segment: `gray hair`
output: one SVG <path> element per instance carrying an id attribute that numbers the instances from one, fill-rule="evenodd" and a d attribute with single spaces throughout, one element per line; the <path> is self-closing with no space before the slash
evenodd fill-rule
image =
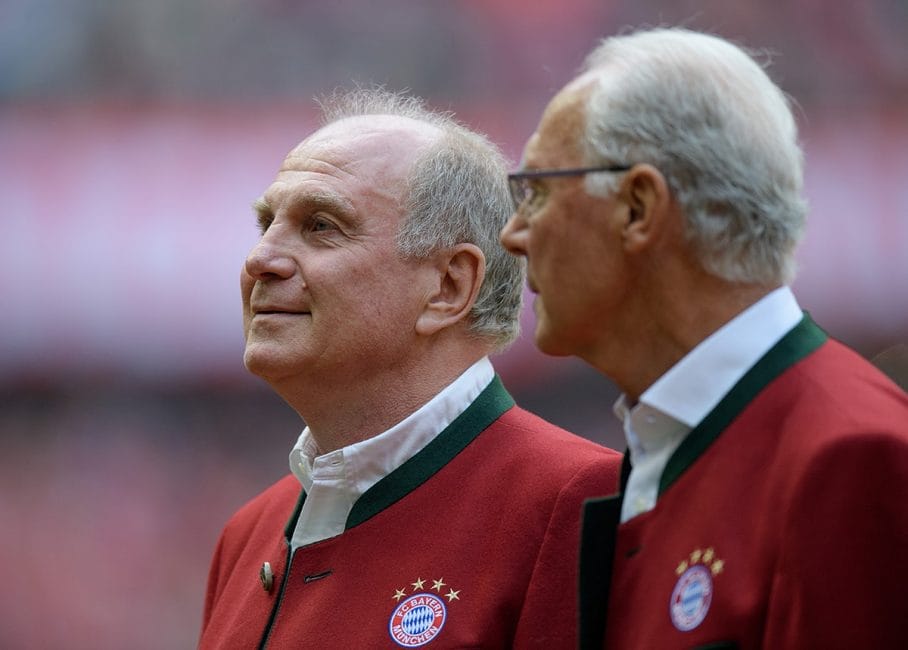
<path id="1" fill-rule="evenodd" d="M 442 136 L 418 157 L 410 173 L 405 201 L 406 215 L 398 234 L 398 246 L 402 255 L 416 258 L 427 257 L 436 251 L 463 243 L 473 243 L 483 252 L 486 264 L 485 276 L 471 312 L 471 331 L 474 335 L 491 340 L 497 349 L 503 349 L 517 337 L 526 263 L 506 252 L 499 242 L 499 234 L 513 211 L 506 180 L 508 164 L 498 148 L 483 135 L 472 131 L 456 121 L 452 114 L 429 110 L 419 98 L 378 88 L 359 88 L 351 91 L 340 91 L 319 100 L 325 125 L 346 118 L 373 115 L 390 115 L 412 119 L 438 127 Z"/>
<path id="2" fill-rule="evenodd" d="M 706 271 L 728 281 L 773 284 L 790 283 L 795 273 L 794 252 L 805 225 L 806 203 L 802 197 L 803 155 L 797 141 L 797 129 L 787 98 L 749 53 L 719 37 L 678 28 L 643 31 L 605 39 L 588 57 L 583 69 L 597 80 L 587 104 L 585 147 L 593 163 L 650 163 L 661 171 L 686 217 L 685 235 Z M 598 195 L 611 189 L 604 184 L 621 180 L 595 173 L 587 178 L 587 191 Z"/>

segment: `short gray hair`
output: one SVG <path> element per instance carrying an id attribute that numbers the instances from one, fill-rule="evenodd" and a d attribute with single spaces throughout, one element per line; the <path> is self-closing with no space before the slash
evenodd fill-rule
<path id="1" fill-rule="evenodd" d="M 720 37 L 677 28 L 651 30 L 607 38 L 589 55 L 583 69 L 598 81 L 587 100 L 585 151 L 593 163 L 650 163 L 662 172 L 686 217 L 685 234 L 705 270 L 728 281 L 774 284 L 789 283 L 795 274 L 794 252 L 805 225 L 806 203 L 802 197 L 803 155 L 797 141 L 797 129 L 788 100 L 749 53 Z M 602 174 L 590 175 L 586 187 L 591 194 L 603 193 Z"/>
<path id="2" fill-rule="evenodd" d="M 455 120 L 452 114 L 428 109 L 420 98 L 372 87 L 338 92 L 319 100 L 325 125 L 346 118 L 373 115 L 390 115 L 412 119 L 437 127 L 443 135 L 416 160 L 411 171 L 405 200 L 406 214 L 398 234 L 399 250 L 407 257 L 426 257 L 436 251 L 463 243 L 473 243 L 485 255 L 486 273 L 471 313 L 471 331 L 477 336 L 491 340 L 497 349 L 503 349 L 517 337 L 526 263 L 506 252 L 499 242 L 499 234 L 513 211 L 507 184 L 507 162 L 497 147 L 486 137 L 467 128 Z"/>

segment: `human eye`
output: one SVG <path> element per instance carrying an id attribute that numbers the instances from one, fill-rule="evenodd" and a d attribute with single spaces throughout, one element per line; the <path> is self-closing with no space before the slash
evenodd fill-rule
<path id="1" fill-rule="evenodd" d="M 274 215 L 270 207 L 262 197 L 254 201 L 252 207 L 256 214 L 256 222 L 260 235 L 264 235 L 274 220 Z"/>
<path id="2" fill-rule="evenodd" d="M 256 219 L 257 225 L 260 235 L 264 235 L 270 226 L 273 221 L 273 215 L 268 215 L 259 213 Z"/>
<path id="3" fill-rule="evenodd" d="M 519 178 L 509 178 L 509 187 L 514 205 L 519 209 L 525 204 L 529 195 L 528 179 L 517 177 Z"/>
<path id="4" fill-rule="evenodd" d="M 544 200 L 545 196 L 545 190 L 542 184 L 537 180 L 530 180 L 527 184 L 525 203 L 526 207 L 532 211 L 540 207 Z"/>
<path id="5" fill-rule="evenodd" d="M 337 230 L 337 225 L 326 213 L 316 212 L 307 219 L 304 226 L 305 231 L 311 233 L 325 233 Z"/>
<path id="6" fill-rule="evenodd" d="M 518 211 L 525 213 L 531 212 L 535 207 L 537 203 L 539 194 L 539 188 L 538 184 L 534 179 L 528 178 L 520 178 L 511 181 L 511 187 L 512 199 Z"/>

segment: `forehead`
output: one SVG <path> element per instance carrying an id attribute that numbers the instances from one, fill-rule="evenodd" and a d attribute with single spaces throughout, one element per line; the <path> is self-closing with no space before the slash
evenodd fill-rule
<path id="1" fill-rule="evenodd" d="M 524 158 L 524 166 L 538 168 L 554 168 L 582 165 L 584 160 L 583 140 L 585 128 L 586 102 L 593 89 L 592 81 L 582 77 L 568 85 L 551 100 L 544 112 L 536 131 L 529 140 L 525 149 Z"/>
<path id="2" fill-rule="evenodd" d="M 286 156 L 275 180 L 265 193 L 265 201 L 276 210 L 282 205 L 304 203 L 313 195 L 332 196 L 347 203 L 352 211 L 398 206 L 406 187 L 406 181 L 417 157 L 438 138 L 440 131 L 435 127 L 412 119 L 389 116 L 365 116 L 340 120 L 320 129 L 301 142 Z"/>
<path id="3" fill-rule="evenodd" d="M 417 157 L 440 136 L 438 128 L 414 119 L 385 115 L 346 118 L 323 127 L 304 140 L 290 152 L 284 163 L 284 168 L 293 168 L 302 162 L 309 163 L 321 161 L 349 173 L 373 174 L 381 171 L 384 176 L 402 178 L 406 177 Z"/>

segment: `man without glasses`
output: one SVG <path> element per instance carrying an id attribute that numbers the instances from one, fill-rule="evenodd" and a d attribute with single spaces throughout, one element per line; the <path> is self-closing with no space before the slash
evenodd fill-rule
<path id="1" fill-rule="evenodd" d="M 335 97 L 325 105 L 325 124 L 288 154 L 275 180 L 256 203 L 261 234 L 241 272 L 247 369 L 266 380 L 308 424 L 290 454 L 290 474 L 243 507 L 227 524 L 212 560 L 200 648 L 305 648 L 346 649 L 408 647 L 463 648 L 575 648 L 579 514 L 585 497 L 614 492 L 621 455 L 560 430 L 514 405 L 487 357 L 507 346 L 517 334 L 524 265 L 500 248 L 497 234 L 511 212 L 502 156 L 485 138 L 403 96 L 365 90 Z"/>

